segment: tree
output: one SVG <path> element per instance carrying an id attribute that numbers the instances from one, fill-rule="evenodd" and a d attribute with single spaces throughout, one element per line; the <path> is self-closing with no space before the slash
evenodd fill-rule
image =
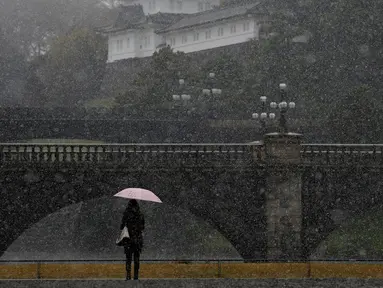
<path id="1" fill-rule="evenodd" d="M 161 107 L 168 106 L 169 102 L 172 101 L 172 95 L 180 92 L 177 91 L 178 81 L 180 77 L 187 78 L 190 72 L 188 68 L 188 57 L 184 53 L 178 52 L 174 53 L 171 48 L 168 46 L 154 53 L 148 67 L 137 74 L 130 89 L 121 95 L 117 95 L 116 100 L 120 105 L 131 105 L 138 104 L 144 107 Z"/>
<path id="2" fill-rule="evenodd" d="M 1 26 L 0 28 L 0 105 L 19 105 L 22 101 L 23 84 L 25 79 L 26 65 L 25 60 L 21 54 L 9 43 L 1 31 Z"/>
<path id="3" fill-rule="evenodd" d="M 48 102 L 48 96 L 45 90 L 45 85 L 42 78 L 42 71 L 46 63 L 46 56 L 39 56 L 32 60 L 29 64 L 27 73 L 25 86 L 24 93 L 24 104 L 27 106 L 31 106 L 44 107 Z"/>
<path id="4" fill-rule="evenodd" d="M 244 74 L 247 71 L 243 68 L 246 66 L 241 63 L 240 59 L 229 50 L 229 51 L 216 52 L 212 58 L 212 55 L 205 57 L 208 59 L 206 63 L 202 62 L 195 72 L 191 75 L 193 81 L 192 82 L 195 87 L 193 94 L 199 96 L 198 102 L 203 102 L 207 97 L 201 94 L 202 89 L 208 87 L 208 76 L 212 71 L 215 75 L 212 85 L 217 88 L 222 90 L 222 95 L 212 97 L 212 102 L 210 106 L 212 106 L 220 112 L 216 112 L 228 118 L 229 117 L 238 113 L 238 111 L 247 111 L 249 106 L 247 101 L 249 94 L 245 93 L 244 88 L 246 84 Z"/>
<path id="5" fill-rule="evenodd" d="M 81 105 L 87 100 L 96 98 L 104 75 L 107 53 L 105 39 L 101 36 L 94 33 L 85 28 L 73 30 L 65 36 L 59 37 L 53 42 L 50 50 L 46 57 L 46 64 L 42 71 L 45 90 L 48 105 L 63 106 L 74 106 Z"/>
<path id="6" fill-rule="evenodd" d="M 243 85 L 243 75 L 244 69 L 238 59 L 232 56 L 227 52 L 217 53 L 212 57 L 207 56 L 206 59 L 198 62 L 193 59 L 193 57 L 180 52 L 174 53 L 170 47 L 166 47 L 155 53 L 148 68 L 138 73 L 133 85 L 126 91 L 115 98 L 120 105 L 140 105 L 149 109 L 149 107 L 158 107 L 169 108 L 174 102 L 171 95 L 185 93 L 191 95 L 191 99 L 190 104 L 200 112 L 211 104 L 222 113 L 232 113 L 247 106 L 243 98 L 239 99 L 238 97 L 244 96 L 240 89 Z M 202 89 L 208 87 L 208 76 L 210 72 L 215 72 L 216 76 L 212 84 L 215 88 L 219 88 L 223 91 L 222 95 L 211 99 L 212 103 L 207 103 L 207 97 L 202 94 Z M 178 81 L 181 78 L 185 80 L 185 85 L 181 88 Z"/>
<path id="7" fill-rule="evenodd" d="M 362 2 L 354 0 L 304 1 L 291 0 L 285 1 L 271 0 L 265 4 L 271 16 L 274 37 L 255 43 L 249 67 L 258 80 L 262 91 L 275 93 L 278 82 L 288 82 L 290 89 L 289 94 L 298 104 L 297 115 L 300 120 L 301 126 L 305 125 L 310 130 L 316 129 L 327 130 L 322 128 L 337 124 L 328 116 L 336 113 L 348 113 L 349 106 L 344 104 L 352 99 L 351 95 L 361 86 L 366 85 L 372 88 L 379 95 L 382 91 L 382 85 L 379 81 L 379 73 L 382 67 L 382 38 L 381 31 L 382 15 L 376 12 L 383 8 L 382 1 L 372 0 Z M 331 133 L 323 137 L 333 137 L 330 141 L 338 141 L 341 134 L 336 134 Z M 309 141 L 322 141 L 318 138 Z M 373 97 L 372 93 L 368 93 L 368 97 Z M 342 141 L 347 141 L 343 136 Z"/>
<path id="8" fill-rule="evenodd" d="M 381 128 L 381 124 L 383 120 L 383 101 L 376 93 L 377 89 L 366 85 L 362 85 L 359 87 L 355 88 L 344 96 L 336 105 L 329 116 L 329 125 L 325 127 L 327 134 L 338 142 L 345 143 L 381 143 L 383 140 L 383 136 Z"/>
<path id="9" fill-rule="evenodd" d="M 0 26 L 3 26 L 3 31 L 10 42 L 22 52 L 26 58 L 31 58 L 45 54 L 48 50 L 53 39 L 67 33 L 75 27 L 85 27 L 92 28 L 107 24 L 116 12 L 113 6 L 107 6 L 102 0 L 83 0 L 79 1 L 63 0 L 4 0 L 0 2 Z"/>

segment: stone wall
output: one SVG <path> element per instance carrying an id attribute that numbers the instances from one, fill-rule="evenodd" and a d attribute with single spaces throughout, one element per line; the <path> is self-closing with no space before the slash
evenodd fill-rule
<path id="1" fill-rule="evenodd" d="M 33 288 L 85 288 L 89 287 L 98 288 L 123 288 L 133 287 L 152 288 L 173 288 L 183 287 L 198 288 L 206 287 L 215 288 L 235 288 L 240 287 L 245 288 L 249 287 L 254 288 L 260 287 L 265 288 L 283 287 L 306 288 L 322 288 L 345 287 L 349 288 L 364 287 L 383 287 L 383 280 L 371 279 L 293 279 L 289 280 L 279 279 L 195 279 L 177 279 L 175 280 L 144 280 L 127 282 L 122 280 L 68 280 L 56 281 L 20 280 L 0 281 L 0 287 L 9 288 L 22 288 L 26 287 Z"/>

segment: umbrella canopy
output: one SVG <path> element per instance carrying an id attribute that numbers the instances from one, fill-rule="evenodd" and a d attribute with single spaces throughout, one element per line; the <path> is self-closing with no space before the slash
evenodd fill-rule
<path id="1" fill-rule="evenodd" d="M 162 201 L 152 192 L 148 190 L 140 188 L 128 188 L 121 191 L 114 195 L 115 197 L 119 197 L 129 199 L 133 199 L 145 201 L 155 202 L 162 203 Z"/>

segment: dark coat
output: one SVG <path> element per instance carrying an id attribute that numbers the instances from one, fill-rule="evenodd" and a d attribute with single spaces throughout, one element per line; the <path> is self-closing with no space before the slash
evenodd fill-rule
<path id="1" fill-rule="evenodd" d="M 134 210 L 127 208 L 124 213 L 120 227 L 120 229 L 123 229 L 125 225 L 128 229 L 128 230 L 130 237 L 130 241 L 125 246 L 125 250 L 129 249 L 130 245 L 132 245 L 141 252 L 141 251 L 143 247 L 143 237 L 142 232 L 144 231 L 145 227 L 145 222 L 143 214 L 138 210 Z"/>

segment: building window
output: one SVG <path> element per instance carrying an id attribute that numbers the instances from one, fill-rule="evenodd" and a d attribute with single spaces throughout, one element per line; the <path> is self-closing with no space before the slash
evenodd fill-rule
<path id="1" fill-rule="evenodd" d="M 130 38 L 125 39 L 128 41 L 126 41 L 127 45 L 127 48 L 130 48 Z"/>
<path id="2" fill-rule="evenodd" d="M 218 36 L 223 36 L 224 34 L 224 29 L 225 28 L 221 27 L 219 28 L 218 29 Z"/>
<path id="3" fill-rule="evenodd" d="M 211 9 L 211 5 L 210 2 L 206 2 L 205 5 L 205 10 L 210 10 Z"/>
<path id="4" fill-rule="evenodd" d="M 194 41 L 198 41 L 199 39 L 199 33 L 197 32 L 195 33 L 194 34 Z"/>
<path id="5" fill-rule="evenodd" d="M 119 52 L 123 50 L 123 40 L 117 40 L 116 43 L 116 48 L 117 52 Z"/>
<path id="6" fill-rule="evenodd" d="M 236 33 L 236 25 L 235 24 L 231 26 L 231 32 L 232 34 Z"/>
<path id="7" fill-rule="evenodd" d="M 176 41 L 175 37 L 171 37 L 173 38 L 170 38 L 170 44 L 171 46 L 175 46 L 176 45 Z"/>
<path id="8" fill-rule="evenodd" d="M 249 31 L 250 25 L 250 23 L 249 22 L 245 22 L 244 24 L 243 22 L 243 31 Z"/>
<path id="9" fill-rule="evenodd" d="M 182 0 L 178 0 L 177 3 L 177 9 L 178 11 L 182 11 L 183 5 L 183 4 Z"/>
<path id="10" fill-rule="evenodd" d="M 183 35 L 182 37 L 182 41 L 183 45 L 185 43 L 187 43 L 187 35 Z"/>
<path id="11" fill-rule="evenodd" d="M 144 39 L 144 47 L 146 48 L 150 46 L 150 42 L 151 38 L 150 40 L 151 37 L 149 36 L 145 36 Z"/>
<path id="12" fill-rule="evenodd" d="M 199 2 L 198 5 L 198 10 L 199 12 L 203 11 L 203 2 Z"/>
<path id="13" fill-rule="evenodd" d="M 211 37 L 211 30 L 209 30 L 205 32 L 205 37 L 206 39 L 210 39 Z"/>

